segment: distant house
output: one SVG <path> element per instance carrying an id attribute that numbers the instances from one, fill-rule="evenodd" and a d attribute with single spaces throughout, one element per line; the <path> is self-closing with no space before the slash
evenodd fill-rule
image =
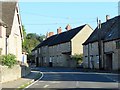
<path id="1" fill-rule="evenodd" d="M 70 25 L 67 25 L 66 27 L 67 31 L 63 32 L 62 31 L 61 27 L 57 29 L 57 34 L 53 35 L 53 32 L 51 32 L 49 33 L 49 37 L 40 44 L 33 50 L 36 51 L 37 55 L 36 56 L 36 60 L 37 64 L 40 64 L 37 66 L 45 66 L 62 67 L 75 67 L 76 65 L 76 61 L 71 59 L 71 56 L 77 54 L 82 54 L 83 52 L 83 48 L 82 44 L 89 36 L 92 32 L 93 31 L 91 27 L 89 25 L 85 24 L 86 25 L 83 25 L 79 27 L 72 29 L 71 29 Z"/>
<path id="2" fill-rule="evenodd" d="M 83 46 L 84 50 L 83 48 L 84 58 L 84 68 L 100 69 L 111 70 L 116 70 L 120 69 L 120 61 L 119 63 L 120 57 L 120 34 L 119 36 L 120 32 L 119 26 L 120 20 L 120 16 L 117 16 L 111 19 L 110 20 L 108 14 L 106 17 L 106 22 L 105 22 L 100 25 L 102 27 L 98 29 L 98 27 L 97 27 L 87 40 L 83 43 Z"/>
<path id="3" fill-rule="evenodd" d="M 8 53 L 14 54 L 17 58 L 18 61 L 21 61 L 22 59 L 22 38 L 23 40 L 22 27 L 21 20 L 19 12 L 19 7 L 17 2 L 0 2 L 1 6 L 0 19 L 5 23 L 6 23 L 7 26 L 6 31 L 6 39 L 4 39 L 4 42 L 6 42 L 6 47 L 5 49 L 7 50 L 4 50 L 1 52 L 5 51 L 6 54 L 10 54 Z"/>

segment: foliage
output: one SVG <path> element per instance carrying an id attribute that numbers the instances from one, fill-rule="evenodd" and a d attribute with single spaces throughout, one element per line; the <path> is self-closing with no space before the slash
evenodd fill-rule
<path id="1" fill-rule="evenodd" d="M 0 54 L 1 56 L 2 49 L 1 47 L 0 50 Z"/>
<path id="2" fill-rule="evenodd" d="M 72 59 L 77 61 L 78 64 L 82 63 L 83 59 L 83 54 L 76 54 L 72 56 Z"/>
<path id="3" fill-rule="evenodd" d="M 16 58 L 15 55 L 11 54 L 7 54 L 9 55 L 4 55 L 0 56 L 1 62 L 1 64 L 9 67 L 10 68 L 16 64 L 17 64 Z"/>
<path id="4" fill-rule="evenodd" d="M 26 53 L 30 54 L 32 49 L 33 49 L 41 42 L 42 42 L 45 37 L 44 35 L 39 35 L 35 33 L 30 33 L 26 34 L 26 30 L 24 26 L 22 27 L 23 29 L 24 40 L 22 44 L 23 51 L 28 52 Z"/>

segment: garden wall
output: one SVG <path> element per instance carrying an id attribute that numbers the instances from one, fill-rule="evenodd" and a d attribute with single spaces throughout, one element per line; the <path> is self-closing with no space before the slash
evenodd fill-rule
<path id="1" fill-rule="evenodd" d="M 3 83 L 10 81 L 12 81 L 18 79 L 27 75 L 30 73 L 30 68 L 26 66 L 15 65 L 14 67 L 10 68 L 9 68 L 6 66 L 1 66 L 0 64 L 0 82 Z"/>

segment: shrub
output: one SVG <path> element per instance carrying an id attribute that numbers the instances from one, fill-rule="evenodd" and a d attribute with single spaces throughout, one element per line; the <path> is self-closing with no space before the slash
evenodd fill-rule
<path id="1" fill-rule="evenodd" d="M 1 56 L 1 61 L 2 65 L 8 66 L 10 68 L 16 64 L 17 64 L 17 63 L 15 55 L 11 54 L 7 54 L 9 55 L 5 55 Z"/>
<path id="2" fill-rule="evenodd" d="M 83 62 L 83 54 L 76 54 L 72 56 L 72 59 L 77 61 L 78 65 L 79 64 Z"/>

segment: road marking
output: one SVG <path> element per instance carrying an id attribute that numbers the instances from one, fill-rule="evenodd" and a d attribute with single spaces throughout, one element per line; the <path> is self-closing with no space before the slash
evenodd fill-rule
<path id="1" fill-rule="evenodd" d="M 34 84 L 36 83 L 43 78 L 44 74 L 41 72 L 40 72 L 42 75 L 39 79 L 34 82 L 23 89 L 24 90 L 28 88 Z"/>
<path id="2" fill-rule="evenodd" d="M 60 83 L 62 83 L 57 81 L 51 81 L 53 82 L 49 82 L 54 84 L 57 83 L 55 84 Z"/>
<path id="3" fill-rule="evenodd" d="M 76 82 L 76 87 L 79 87 L 79 81 Z"/>
<path id="4" fill-rule="evenodd" d="M 46 88 L 50 85 L 46 85 L 42 88 Z"/>
<path id="5" fill-rule="evenodd" d="M 111 78 L 113 77 L 105 76 L 104 74 L 104 77 L 108 78 L 108 79 L 118 83 L 119 81 L 115 79 Z"/>

